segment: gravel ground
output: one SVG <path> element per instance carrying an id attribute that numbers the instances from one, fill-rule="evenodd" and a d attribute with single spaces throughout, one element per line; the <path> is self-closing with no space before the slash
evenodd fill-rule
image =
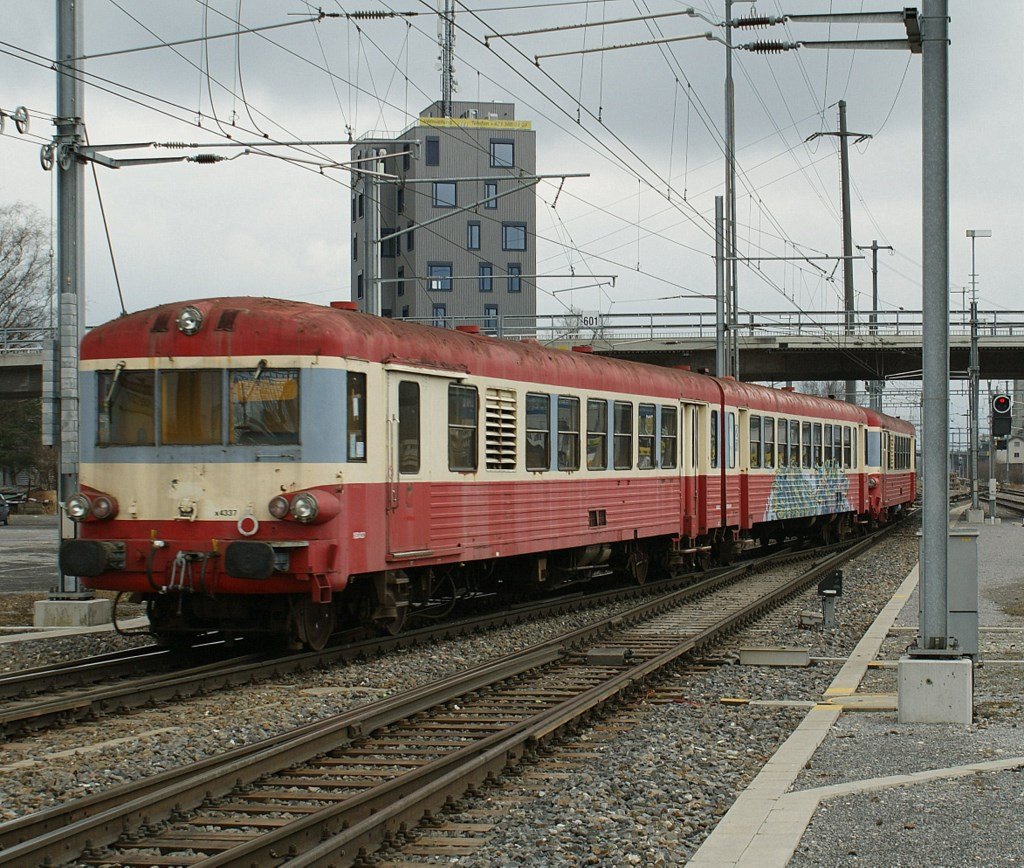
<path id="1" fill-rule="evenodd" d="M 975 669 L 975 721 L 971 726 L 899 725 L 895 712 L 850 715 L 842 717 L 793 787 L 803 789 L 846 781 L 932 769 L 1024 755 L 1024 699 L 1021 688 L 1024 666 L 996 660 L 1021 660 L 1024 649 L 1024 617 L 1015 611 L 1022 594 L 1021 551 L 1024 546 L 1024 530 L 1016 523 L 982 527 L 979 543 L 979 608 L 981 659 L 993 661 Z M 1024 864 L 1024 845 L 1018 808 L 1024 798 L 1024 772 L 1008 771 L 832 799 L 818 809 L 791 864 L 797 866 L 857 863 L 895 865 L 985 865 Z M 896 693 L 896 669 L 870 670 L 861 691 Z M 889 635 L 878 656 L 896 661 L 914 634 L 904 631 Z M 917 594 L 909 600 L 897 623 L 917 624 Z"/>
<path id="2" fill-rule="evenodd" d="M 429 647 L 400 650 L 369 662 L 343 664 L 328 670 L 284 676 L 274 682 L 234 689 L 53 730 L 0 745 L 0 820 L 11 818 L 215 754 L 357 706 L 441 678 L 491 658 L 502 656 L 635 605 L 625 603 L 442 643 Z M 120 637 L 62 637 L 21 643 L 16 646 L 56 645 L 66 654 L 98 653 Z"/>
<path id="3" fill-rule="evenodd" d="M 791 868 L 860 864 L 870 866 L 997 866 L 1021 864 L 1022 842 L 1020 806 L 1024 800 L 1024 771 L 1010 771 L 973 776 L 955 787 L 939 781 L 860 796 L 835 798 L 819 809 L 812 830 L 790 862 Z"/>
<path id="4" fill-rule="evenodd" d="M 838 670 L 838 662 L 799 670 L 713 665 L 676 676 L 677 702 L 643 703 L 622 711 L 627 731 L 603 735 L 600 727 L 578 736 L 587 750 L 598 753 L 566 778 L 553 779 L 541 795 L 506 807 L 490 842 L 462 863 L 471 865 L 536 864 L 670 864 L 685 861 L 757 771 L 803 717 L 802 708 L 721 705 L 720 697 L 809 700 L 817 698 Z M 422 648 L 405 650 L 371 661 L 285 677 L 274 683 L 236 689 L 52 731 L 0 746 L 0 818 L 10 818 L 213 754 L 438 678 L 488 658 L 497 657 L 626 607 L 620 605 Z M 847 568 L 839 627 L 825 634 L 794 628 L 799 610 L 821 608 L 813 590 L 794 600 L 777 615 L 739 633 L 730 645 L 800 644 L 823 656 L 845 656 L 916 560 L 916 539 L 911 527 Z M 56 639 L 26 643 L 33 646 L 69 641 Z"/>
<path id="5" fill-rule="evenodd" d="M 572 738 L 572 749 L 599 753 L 563 777 L 542 778 L 542 784 L 487 789 L 462 812 L 445 817 L 452 822 L 483 822 L 489 806 L 495 809 L 496 824 L 486 843 L 469 856 L 444 861 L 474 867 L 522 865 L 565 866 L 587 864 L 607 866 L 682 864 L 694 853 L 738 795 L 803 718 L 804 708 L 721 704 L 722 697 L 776 700 L 816 700 L 842 664 L 826 663 L 802 669 L 787 669 L 714 665 L 677 675 L 664 685 L 679 690 L 679 700 L 663 704 L 648 701 L 625 709 L 605 723 Z M 823 633 L 794 627 L 800 610 L 821 608 L 813 589 L 733 638 L 727 647 L 783 644 L 810 647 L 815 656 L 846 656 L 917 560 L 916 527 L 907 526 L 884 545 L 844 567 L 844 593 L 837 629 Z M 610 724 L 613 738 L 601 737 Z M 396 862 L 405 857 L 391 853 Z"/>

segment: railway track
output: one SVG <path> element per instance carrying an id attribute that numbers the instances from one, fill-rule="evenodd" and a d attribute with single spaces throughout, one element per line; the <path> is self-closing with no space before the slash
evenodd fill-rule
<path id="1" fill-rule="evenodd" d="M 479 616 L 463 618 L 405 632 L 395 637 L 367 636 L 366 630 L 354 630 L 339 636 L 336 643 L 320 652 L 238 653 L 247 646 L 238 642 L 234 648 L 221 640 L 210 640 L 185 655 L 155 645 L 97 656 L 58 665 L 18 671 L 0 677 L 0 734 L 9 735 L 71 722 L 93 716 L 121 711 L 322 667 L 403 648 L 615 602 L 647 596 L 665 587 L 678 587 L 692 580 L 690 576 L 656 583 L 597 591 L 589 594 L 575 593 Z M 140 666 L 147 670 L 140 676 Z"/>
<path id="2" fill-rule="evenodd" d="M 802 567 L 792 563 L 798 555 L 778 555 L 727 570 L 685 587 L 659 595 L 611 618 L 431 684 L 231 752 L 69 804 L 0 825 L 0 864 L 75 863 L 93 865 L 229 866 L 276 864 L 299 866 L 351 864 L 414 827 L 491 776 L 531 760 L 541 745 L 599 713 L 604 706 L 635 694 L 650 679 L 808 586 L 824 573 L 877 543 L 877 535 Z"/>

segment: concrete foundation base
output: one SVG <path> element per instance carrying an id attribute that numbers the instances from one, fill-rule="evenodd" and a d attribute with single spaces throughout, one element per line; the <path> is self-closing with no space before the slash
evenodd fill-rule
<path id="1" fill-rule="evenodd" d="M 898 662 L 898 719 L 900 723 L 912 723 L 971 724 L 973 712 L 973 676 L 971 660 L 966 658 L 936 660 L 905 657 Z"/>
<path id="2" fill-rule="evenodd" d="M 977 524 L 982 524 L 985 520 L 985 513 L 983 509 L 973 509 L 969 508 L 967 511 L 966 519 L 968 523 Z"/>
<path id="3" fill-rule="evenodd" d="M 37 600 L 34 605 L 34 627 L 78 627 L 97 626 L 110 623 L 112 619 L 112 601 L 105 599 L 94 599 L 90 600 Z"/>
<path id="4" fill-rule="evenodd" d="M 999 517 L 993 517 L 995 518 L 990 518 L 986 520 L 986 524 L 987 523 L 994 525 L 998 525 L 1002 523 L 1002 519 Z"/>

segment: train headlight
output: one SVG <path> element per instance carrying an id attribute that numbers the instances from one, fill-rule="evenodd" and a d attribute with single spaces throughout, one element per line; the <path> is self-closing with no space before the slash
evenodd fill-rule
<path id="1" fill-rule="evenodd" d="M 90 514 L 92 503 L 89 497 L 82 493 L 77 493 L 68 499 L 65 507 L 68 517 L 74 521 L 79 522 L 86 520 Z"/>
<path id="2" fill-rule="evenodd" d="M 874 489 L 878 484 L 877 478 L 873 477 L 868 477 L 868 485 L 869 489 Z"/>
<path id="3" fill-rule="evenodd" d="M 118 510 L 117 501 L 113 498 L 107 495 L 98 495 L 93 499 L 90 511 L 92 516 L 98 520 L 110 519 L 116 515 Z"/>
<path id="4" fill-rule="evenodd" d="M 290 505 L 290 513 L 295 520 L 306 523 L 314 522 L 319 512 L 319 505 L 315 496 L 311 493 L 300 493 L 293 498 Z"/>
<path id="5" fill-rule="evenodd" d="M 187 306 L 181 310 L 176 320 L 179 331 L 186 335 L 193 335 L 199 331 L 203 322 L 203 317 L 201 312 L 194 306 Z"/>
<path id="6" fill-rule="evenodd" d="M 290 505 L 288 499 L 283 496 L 279 495 L 271 499 L 268 505 L 268 510 L 273 517 L 277 519 L 284 519 L 289 515 Z"/>

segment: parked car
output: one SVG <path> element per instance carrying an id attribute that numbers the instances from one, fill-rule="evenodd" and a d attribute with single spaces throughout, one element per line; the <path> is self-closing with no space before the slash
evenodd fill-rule
<path id="1" fill-rule="evenodd" d="M 10 504 L 4 496 L 5 495 L 0 494 L 0 522 L 6 527 L 9 523 L 9 517 L 11 509 Z"/>

